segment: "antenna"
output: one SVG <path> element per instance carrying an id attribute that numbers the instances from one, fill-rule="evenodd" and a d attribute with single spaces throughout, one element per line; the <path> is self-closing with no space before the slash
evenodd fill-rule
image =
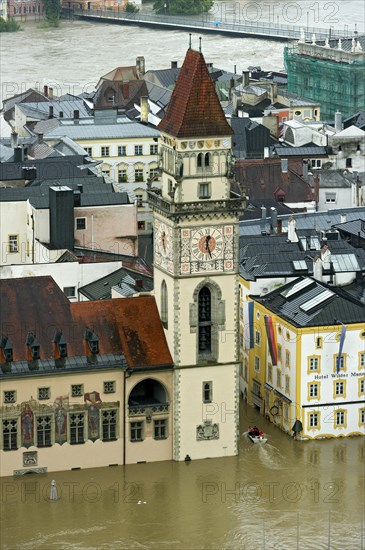
<path id="1" fill-rule="evenodd" d="M 192 45 L 191 36 L 192 38 L 192 33 L 189 33 L 189 49 L 191 49 Z"/>

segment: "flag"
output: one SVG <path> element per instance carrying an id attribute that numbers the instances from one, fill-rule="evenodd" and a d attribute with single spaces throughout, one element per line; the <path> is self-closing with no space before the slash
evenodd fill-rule
<path id="1" fill-rule="evenodd" d="M 245 348 L 246 350 L 254 348 L 254 302 L 244 302 L 244 334 Z"/>
<path id="2" fill-rule="evenodd" d="M 265 325 L 268 342 L 270 355 L 271 357 L 272 363 L 275 367 L 277 364 L 277 347 L 275 334 L 274 327 L 272 319 L 272 317 L 268 315 L 265 315 L 264 319 L 265 321 Z"/>
<path id="3" fill-rule="evenodd" d="M 342 325 L 341 333 L 340 338 L 339 351 L 336 362 L 336 367 L 337 375 L 340 371 L 340 368 L 342 352 L 345 339 L 346 335 L 346 326 L 344 325 Z"/>

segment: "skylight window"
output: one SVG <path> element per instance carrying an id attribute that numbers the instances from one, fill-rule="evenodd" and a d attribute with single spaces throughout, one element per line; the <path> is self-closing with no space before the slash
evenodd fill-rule
<path id="1" fill-rule="evenodd" d="M 294 269 L 294 270 L 298 271 L 307 270 L 307 265 L 305 261 L 306 260 L 295 260 L 297 261 L 292 261 L 292 262 Z"/>
<path id="2" fill-rule="evenodd" d="M 281 292 L 280 295 L 285 298 L 287 298 L 291 297 L 295 295 L 304 289 L 308 288 L 311 285 L 315 284 L 313 280 L 307 278 L 300 281 L 289 288 Z"/>
<path id="3" fill-rule="evenodd" d="M 325 291 L 300 306 L 300 309 L 306 313 L 315 308 L 319 305 L 322 304 L 334 296 L 334 292 L 333 292 L 329 290 L 325 290 Z"/>
<path id="4" fill-rule="evenodd" d="M 338 255 L 333 255 L 331 259 L 335 272 L 359 271 L 360 269 L 356 256 L 353 254 L 336 254 Z"/>

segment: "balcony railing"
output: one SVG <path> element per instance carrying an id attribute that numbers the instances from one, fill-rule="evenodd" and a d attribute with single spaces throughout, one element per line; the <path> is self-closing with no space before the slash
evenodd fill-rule
<path id="1" fill-rule="evenodd" d="M 229 212 L 234 213 L 243 211 L 245 202 L 244 198 L 220 200 L 204 200 L 192 202 L 186 202 L 182 203 L 170 202 L 162 198 L 160 194 L 156 191 L 148 191 L 148 199 L 150 207 L 170 215 L 178 217 L 185 215 L 192 215 L 201 213 L 220 212 Z"/>
<path id="2" fill-rule="evenodd" d="M 128 407 L 129 411 L 129 416 L 140 416 L 153 415 L 165 413 L 169 413 L 169 402 L 164 404 L 155 404 L 151 405 L 147 404 L 141 405 L 131 405 Z"/>

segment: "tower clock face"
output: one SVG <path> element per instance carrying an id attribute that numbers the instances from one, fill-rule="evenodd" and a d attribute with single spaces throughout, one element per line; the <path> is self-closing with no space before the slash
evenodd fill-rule
<path id="1" fill-rule="evenodd" d="M 201 262 L 213 260 L 221 258 L 223 253 L 223 234 L 221 228 L 209 227 L 203 227 L 205 228 L 200 228 L 192 232 L 191 243 L 191 251 L 192 257 Z"/>
<path id="2" fill-rule="evenodd" d="M 235 268 L 234 243 L 234 225 L 209 226 L 202 226 L 193 228 L 185 227 L 180 229 L 180 273 L 183 275 L 202 273 L 233 272 Z"/>
<path id="3" fill-rule="evenodd" d="M 157 246 L 161 254 L 166 257 L 169 254 L 171 246 L 171 238 L 170 229 L 163 223 L 162 222 L 159 226 L 157 233 Z"/>
<path id="4" fill-rule="evenodd" d="M 162 267 L 168 271 L 173 272 L 172 258 L 173 254 L 172 237 L 172 228 L 163 222 L 156 220 L 155 223 L 154 251 L 154 262 Z"/>

